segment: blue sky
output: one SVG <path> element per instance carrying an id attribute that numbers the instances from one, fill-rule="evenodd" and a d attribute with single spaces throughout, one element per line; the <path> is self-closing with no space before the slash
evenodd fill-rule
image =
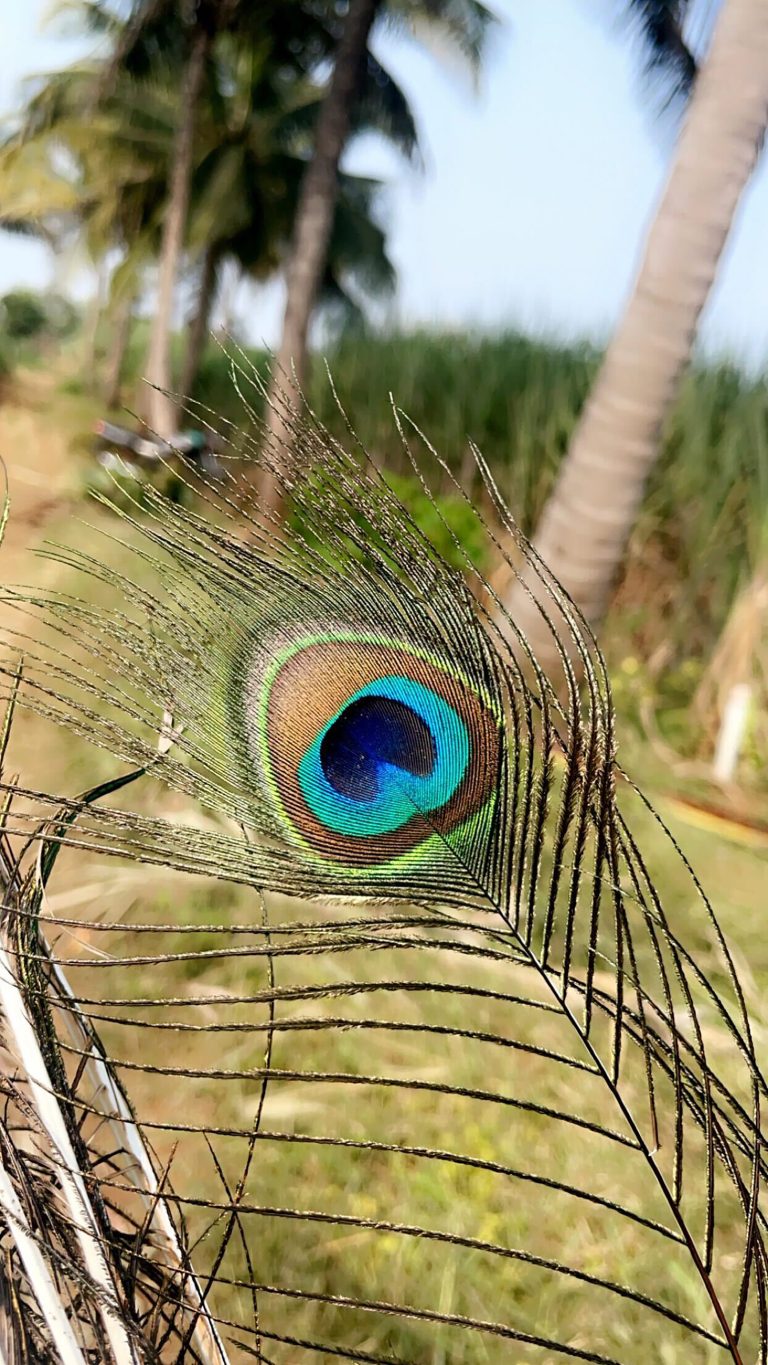
<path id="1" fill-rule="evenodd" d="M 400 282 L 391 317 L 404 324 L 494 328 L 508 325 L 568 337 L 606 335 L 617 318 L 637 267 L 644 232 L 664 183 L 673 144 L 673 127 L 657 119 L 633 34 L 617 16 L 620 6 L 607 0 L 491 0 L 502 22 L 477 94 L 461 76 L 409 42 L 382 32 L 376 50 L 401 82 L 414 106 L 427 162 L 420 174 L 368 139 L 347 156 L 351 169 L 385 174 L 391 184 L 382 206 Z M 702 330 L 705 347 L 759 365 L 768 357 L 768 176 L 764 165 L 755 177 L 742 208 Z M 27 73 L 61 64 L 76 54 L 77 44 L 40 29 L 46 8 L 42 0 L 30 0 L 4 16 L 4 42 L 0 58 L 0 106 L 10 109 L 19 80 Z M 0 240 L 0 291 L 17 283 L 36 284 L 51 279 L 50 261 L 38 247 L 2 236 Z M 279 287 L 238 294 L 238 311 L 251 337 L 274 341 L 280 304 Z"/>

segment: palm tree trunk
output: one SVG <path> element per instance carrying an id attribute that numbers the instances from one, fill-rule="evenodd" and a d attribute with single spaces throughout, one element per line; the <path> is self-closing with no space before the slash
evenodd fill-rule
<path id="1" fill-rule="evenodd" d="M 216 293 L 219 257 L 217 247 L 209 245 L 204 253 L 195 310 L 189 325 L 186 351 L 180 391 L 186 398 L 192 394 L 198 374 L 205 344 L 208 335 L 210 316 Z"/>
<path id="2" fill-rule="evenodd" d="M 163 231 L 156 305 L 152 325 L 146 367 L 146 378 L 153 387 L 148 390 L 147 413 L 149 426 L 162 437 L 170 437 L 176 425 L 176 406 L 168 394 L 171 384 L 171 337 L 175 286 L 178 275 L 187 217 L 197 109 L 202 88 L 206 62 L 211 38 L 205 29 L 199 28 L 194 35 L 180 95 L 181 116 L 175 139 L 169 189 L 169 195 Z"/>
<path id="3" fill-rule="evenodd" d="M 108 359 L 105 379 L 104 402 L 107 409 L 112 410 L 118 407 L 120 402 L 122 373 L 133 317 L 134 296 L 128 293 L 118 304 L 113 324 L 113 337 Z"/>
<path id="4" fill-rule="evenodd" d="M 709 294 L 736 209 L 756 163 L 768 119 L 768 0 L 726 0 L 717 22 L 708 57 L 698 77 L 679 141 L 675 162 L 650 232 L 634 291 L 612 341 L 535 536 L 535 547 L 592 625 L 600 622 L 643 495 L 645 482 L 657 456 L 662 429 L 692 352 L 698 319 Z M 544 667 L 556 661 L 552 635 L 520 582 L 514 581 L 504 593 L 504 603 Z M 537 595 L 533 576 L 525 571 L 522 578 Z"/>
<path id="5" fill-rule="evenodd" d="M 318 116 L 313 154 L 305 174 L 298 201 L 291 248 L 286 267 L 286 301 L 282 337 L 273 372 L 267 418 L 272 456 L 287 466 L 290 462 L 292 444 L 288 413 L 298 403 L 298 390 L 306 380 L 308 329 L 326 259 L 338 194 L 338 165 L 349 133 L 351 113 L 364 69 L 369 35 L 381 0 L 350 0 L 329 86 Z M 266 476 L 260 489 L 262 510 L 277 510 L 280 501 L 275 482 Z"/>
<path id="6" fill-rule="evenodd" d="M 86 384 L 90 387 L 94 387 L 94 377 L 98 371 L 99 349 L 99 334 L 102 315 L 104 310 L 106 283 L 106 266 L 103 259 L 98 262 L 96 270 L 96 284 L 94 296 L 88 307 L 85 325 L 84 367 Z"/>

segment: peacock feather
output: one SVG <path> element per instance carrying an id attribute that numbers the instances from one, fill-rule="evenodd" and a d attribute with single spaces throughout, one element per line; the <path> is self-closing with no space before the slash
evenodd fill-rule
<path id="1" fill-rule="evenodd" d="M 348 451 L 307 412 L 291 419 L 297 452 L 289 467 L 261 432 L 259 381 L 240 363 L 232 368 L 253 437 L 228 428 L 232 467 L 219 481 L 196 481 L 190 506 L 147 488 L 142 507 L 114 507 L 121 528 L 101 558 L 73 547 L 52 550 L 78 589 L 44 593 L 5 589 L 8 701 L 76 731 L 131 768 L 78 798 L 55 797 L 6 780 L 4 942 L 9 986 L 40 1049 L 40 1086 L 59 1103 L 68 1156 L 47 1137 L 46 1177 L 60 1204 L 74 1163 L 92 1204 L 87 1225 L 101 1259 L 71 1236 L 72 1206 L 60 1215 L 69 1237 L 46 1236 L 53 1214 L 26 1225 L 54 1281 L 81 1287 L 59 1298 L 81 1359 L 450 1361 L 768 1362 L 762 1106 L 766 1088 L 743 990 L 713 911 L 678 849 L 669 848 L 696 912 L 677 923 L 661 902 L 635 832 L 655 819 L 621 770 L 605 665 L 584 621 L 518 531 L 478 453 L 495 555 L 527 584 L 559 643 L 560 676 L 546 678 L 494 592 L 444 525 L 451 563 L 427 541 L 351 433 Z M 46 893 L 60 849 L 83 860 L 110 855 L 145 867 L 145 887 L 172 870 L 256 891 L 251 917 L 192 923 L 75 918 L 46 907 Z M 261 458 L 291 504 L 290 523 L 265 521 L 243 493 L 242 457 Z M 269 1097 L 299 1083 L 333 1098 L 283 1128 Z M 139 802 L 104 803 L 141 775 L 161 780 L 171 805 L 163 817 Z M 222 975 L 208 991 L 162 992 L 162 971 L 181 961 Z M 451 473 L 395 408 L 405 452 L 429 496 L 423 463 Z M 10 1247 L 6 1285 L 30 1284 L 8 1199 L 0 1199 Z M 39 1353 L 66 1360 L 39 1296 L 33 1316 Z M 322 1161 L 330 1154 L 346 1162 L 350 1199 L 330 1195 Z M 177 1190 L 153 1144 L 171 1137 L 184 1180 Z M 500 1150 L 488 1150 L 483 1117 L 492 1107 L 506 1116 Z M 254 1106 L 247 1121 L 233 1119 L 224 1098 L 235 1086 Z M 73 939 L 95 932 L 119 950 L 73 953 Z M 27 1156 L 9 1169 L 12 1201 L 30 1185 Z M 420 1134 L 438 1104 L 447 1118 L 443 1142 Z M 357 1275 L 357 1237 L 374 1247 L 365 1284 Z M 444 1190 L 472 1189 L 460 1215 L 437 1197 Z M 463 1271 L 479 1263 L 488 1294 L 466 1289 Z M 220 1189 L 199 1185 L 203 1161 L 213 1164 Z M 14 1081 L 18 1112 L 40 1112 Z M 378 1045 L 395 1037 L 404 1051 L 393 1058 Z M 354 1100 L 373 1091 L 381 1110 Z M 145 1111 L 128 1103 L 134 1081 Z"/>

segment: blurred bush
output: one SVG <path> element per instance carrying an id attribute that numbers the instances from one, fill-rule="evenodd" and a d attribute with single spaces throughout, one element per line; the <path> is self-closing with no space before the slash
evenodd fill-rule
<path id="1" fill-rule="evenodd" d="M 21 341 L 48 338 L 54 340 L 63 340 L 73 335 L 80 323 L 80 314 L 75 304 L 63 295 L 53 291 L 42 292 L 29 289 L 16 289 L 8 292 L 0 298 L 0 332 L 10 341 Z"/>
<path id="2" fill-rule="evenodd" d="M 22 289 L 7 292 L 0 300 L 0 326 L 7 337 L 12 340 L 24 340 L 38 336 L 44 331 L 47 321 L 47 312 L 41 296 L 34 291 Z"/>
<path id="3" fill-rule="evenodd" d="M 11 352 L 6 338 L 0 332 L 0 387 L 10 374 L 12 369 Z"/>

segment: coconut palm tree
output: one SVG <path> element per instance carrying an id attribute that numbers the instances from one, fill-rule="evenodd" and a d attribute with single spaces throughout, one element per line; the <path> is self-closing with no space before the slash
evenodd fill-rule
<path id="1" fill-rule="evenodd" d="M 133 0 L 99 82 L 98 95 L 106 98 L 118 71 L 145 77 L 149 72 L 164 73 L 176 95 L 177 119 L 169 161 L 167 202 L 163 222 L 156 298 L 145 374 L 150 382 L 148 415 L 151 426 L 162 435 L 170 435 L 176 424 L 176 408 L 168 393 L 172 385 L 170 351 L 175 291 L 184 249 L 192 174 L 194 168 L 196 128 L 205 91 L 216 87 L 216 44 L 222 34 L 235 34 L 244 45 L 253 44 L 268 52 L 275 65 L 310 69 L 328 50 L 330 40 L 325 27 L 310 5 L 297 0 L 268 0 L 257 5 L 240 0 Z M 113 14 L 109 4 L 98 0 L 86 7 L 104 24 L 104 13 Z"/>
<path id="2" fill-rule="evenodd" d="M 59 249 L 75 246 L 84 250 L 102 278 L 111 269 L 108 309 L 113 315 L 114 333 L 104 391 L 109 407 L 117 401 L 120 373 L 133 307 L 146 270 L 159 248 L 164 199 L 164 162 L 159 159 L 164 130 L 166 146 L 172 122 L 147 89 L 140 99 L 135 84 L 122 78 L 113 85 L 109 98 L 93 109 L 93 90 L 99 75 L 99 64 L 85 62 L 33 79 L 16 128 L 0 149 L 0 171 L 4 185 L 6 206 L 31 229 L 43 235 Z M 111 262 L 116 251 L 121 254 L 117 267 Z M 94 329 L 98 318 L 100 307 L 95 310 Z"/>
<path id="3" fill-rule="evenodd" d="M 198 287 L 193 312 L 189 323 L 186 352 L 178 391 L 185 396 L 193 394 L 223 267 L 231 261 L 245 277 L 263 283 L 280 268 L 288 243 L 304 163 L 296 158 L 285 158 L 284 177 L 285 192 L 278 201 L 270 204 L 268 220 L 264 221 L 262 202 L 248 227 L 235 226 L 228 232 L 226 215 L 220 217 L 217 235 L 203 249 L 198 272 Z M 392 291 L 396 274 L 386 251 L 385 233 L 375 220 L 375 207 L 381 183 L 359 176 L 342 176 L 325 266 L 318 297 L 318 307 L 348 325 L 365 323 L 360 298 L 377 298 Z"/>
<path id="4" fill-rule="evenodd" d="M 768 119 L 768 0 L 726 0 L 718 14 L 708 54 L 697 77 L 677 147 L 674 163 L 647 241 L 636 283 L 576 430 L 556 484 L 536 532 L 535 549 L 550 566 L 593 626 L 601 620 L 658 449 L 661 430 L 691 355 L 699 317 L 710 292 L 737 208 L 757 161 Z M 509 584 L 504 601 L 545 666 L 555 661 L 548 657 L 550 636 L 525 581 Z"/>
<path id="5" fill-rule="evenodd" d="M 192 390 L 222 265 L 229 259 L 251 278 L 264 281 L 282 265 L 288 249 L 306 162 L 311 151 L 313 131 L 323 91 L 306 77 L 290 77 L 233 44 L 223 44 L 218 55 L 224 96 L 204 112 L 200 129 L 201 155 L 192 180 L 188 246 L 199 258 L 198 294 L 189 332 L 188 351 L 180 389 L 185 395 Z M 368 178 L 345 175 L 341 179 L 341 192 L 332 229 L 328 265 L 321 283 L 320 302 L 355 309 L 344 280 L 370 295 L 392 287 L 394 275 L 385 252 L 384 235 L 373 218 L 379 185 Z M 415 152 L 416 132 L 408 104 L 393 82 L 379 99 L 372 99 L 356 111 L 356 127 L 376 130 L 408 155 Z"/>
<path id="6" fill-rule="evenodd" d="M 21 223 L 47 230 L 48 219 L 57 214 L 60 238 L 80 233 L 94 262 L 119 248 L 123 259 L 111 277 L 115 332 L 106 385 L 110 403 L 114 403 L 131 310 L 143 272 L 160 246 L 165 201 L 168 148 L 175 136 L 175 103 L 172 88 L 157 78 L 135 81 L 120 73 L 94 115 L 92 89 L 100 77 L 99 63 L 83 63 L 35 81 L 18 133 L 0 151 L 6 205 Z M 182 393 L 193 385 L 221 267 L 229 259 L 253 279 L 266 280 L 279 268 L 287 247 L 321 89 L 315 83 L 225 40 L 216 55 L 222 94 L 200 107 L 185 244 L 200 261 L 199 291 L 191 326 Z M 379 184 L 367 178 L 345 175 L 321 295 L 323 303 L 352 312 L 356 301 L 348 286 L 371 296 L 391 288 L 395 275 L 386 254 L 384 233 L 373 217 Z M 369 109 L 366 124 L 408 146 L 416 134 L 405 102 L 395 117 L 391 104 Z"/>
<path id="7" fill-rule="evenodd" d="M 436 31 L 477 70 L 492 21 L 491 12 L 478 0 L 348 0 L 325 98 L 318 112 L 312 154 L 309 159 L 298 203 L 291 248 L 286 267 L 286 302 L 281 340 L 273 372 L 269 421 L 271 435 L 284 460 L 290 458 L 291 437 L 286 415 L 305 380 L 308 330 L 324 267 L 339 188 L 339 161 L 354 124 L 356 104 L 367 96 L 371 79 L 380 84 L 385 74 L 369 50 L 369 40 L 377 19 L 386 15 L 412 27 L 415 32 Z M 261 489 L 263 505 L 276 504 L 275 485 L 270 479 Z"/>

